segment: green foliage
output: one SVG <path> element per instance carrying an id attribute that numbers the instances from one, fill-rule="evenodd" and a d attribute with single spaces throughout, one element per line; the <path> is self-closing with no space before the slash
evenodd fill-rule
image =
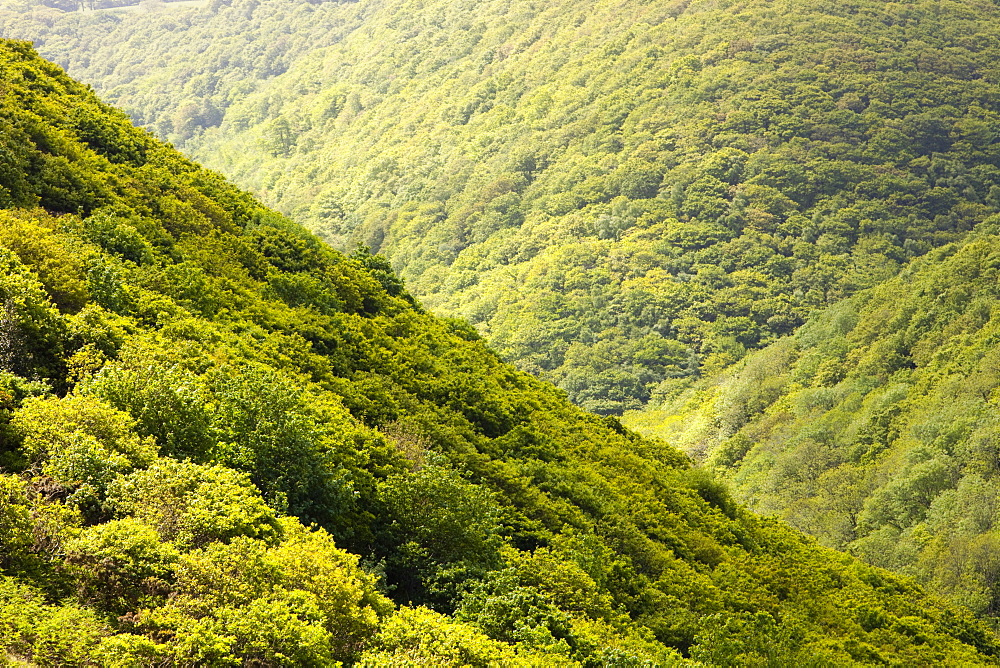
<path id="1" fill-rule="evenodd" d="M 513 643 L 519 643 L 540 653 L 570 657 L 581 643 L 574 633 L 573 620 L 579 618 L 601 619 L 611 617 L 612 607 L 610 599 L 601 593 L 593 579 L 577 564 L 561 555 L 554 555 L 544 547 L 531 554 L 510 553 L 508 567 L 492 572 L 490 576 L 473 587 L 464 598 L 458 616 L 483 628 L 493 637 Z"/>
<path id="2" fill-rule="evenodd" d="M 992 2 L 767 1 L 533 3 L 528 1 L 307 3 L 300 0 L 238 0 L 172 13 L 93 13 L 39 16 L 11 11 L 3 17 L 9 35 L 35 39 L 44 53 L 124 107 L 142 124 L 241 183 L 343 249 L 360 243 L 386 255 L 415 295 L 437 313 L 467 318 L 507 360 L 560 386 L 578 406 L 609 415 L 637 408 L 790 333 L 813 311 L 894 275 L 910 259 L 958 238 L 1000 207 L 997 98 L 997 25 Z M 93 146 L 114 145 L 113 161 L 136 152 L 103 129 L 95 143 L 93 113 L 73 117 L 75 133 Z M 273 281 L 274 290 L 300 300 L 317 292 L 308 280 Z"/>
<path id="3" fill-rule="evenodd" d="M 492 639 L 470 626 L 456 622 L 445 616 L 424 608 L 410 608 L 404 607 L 387 620 L 369 650 L 363 655 L 358 665 L 367 668 L 387 668 L 393 666 L 409 665 L 446 666 L 457 668 L 466 666 L 483 667 L 498 665 L 518 666 L 531 664 L 515 655 L 507 645 Z"/>
<path id="4" fill-rule="evenodd" d="M 34 525 L 31 515 L 31 507 L 27 498 L 24 481 L 14 476 L 0 475 L 0 545 L 3 549 L 0 553 L 0 568 L 6 570 L 16 566 L 18 561 L 26 557 L 34 543 L 33 529 Z"/>
<path id="5" fill-rule="evenodd" d="M 241 537 L 229 543 L 216 543 L 183 556 L 177 566 L 173 596 L 164 606 L 142 614 L 138 626 L 161 634 L 167 629 L 177 636 L 164 650 L 178 661 L 236 663 L 255 660 L 272 665 L 326 665 L 357 653 L 368 636 L 377 628 L 379 617 L 388 611 L 389 602 L 374 590 L 373 579 L 356 568 L 357 559 L 334 547 L 327 533 L 310 532 L 293 522 L 286 522 L 287 540 L 275 547 Z"/>
<path id="6" fill-rule="evenodd" d="M 65 326 L 42 287 L 12 251 L 0 248 L 0 297 L 3 301 L 3 310 L 0 316 L 0 367 L 3 371 L 24 377 L 56 378 L 62 370 L 60 361 L 65 335 Z"/>
<path id="7" fill-rule="evenodd" d="M 125 614 L 133 610 L 162 603 L 162 595 L 170 590 L 167 580 L 172 578 L 174 564 L 179 560 L 179 553 L 172 545 L 161 542 L 155 528 L 129 517 L 87 528 L 66 545 L 67 562 L 79 571 L 78 579 L 82 598 L 112 612 Z"/>
<path id="8" fill-rule="evenodd" d="M 208 367 L 200 374 L 177 363 L 178 357 L 160 349 L 145 349 L 125 354 L 121 363 L 107 365 L 86 385 L 86 391 L 96 394 L 136 416 L 139 430 L 166 445 L 165 453 L 177 458 L 189 457 L 197 461 L 217 461 L 249 475 L 249 479 L 276 509 L 296 514 L 306 520 L 331 523 L 333 518 L 352 504 L 353 488 L 334 458 L 339 450 L 348 447 L 356 428 L 351 426 L 344 410 L 336 406 L 324 406 L 319 398 L 308 396 L 288 378 L 266 366 L 258 365 Z M 153 361 L 158 353 L 167 359 Z"/>
<path id="9" fill-rule="evenodd" d="M 41 593 L 29 586 L 4 576 L 0 581 L 0 641 L 7 655 L 8 660 L 29 659 L 37 666 L 82 666 L 88 663 L 99 640 L 106 632 L 106 628 L 91 611 L 72 606 L 55 606 L 46 604 Z"/>
<path id="10" fill-rule="evenodd" d="M 677 665 L 682 655 L 732 663 L 790 657 L 797 661 L 971 665 L 995 663 L 1000 650 L 985 625 L 926 595 L 911 581 L 818 547 L 782 524 L 758 519 L 734 503 L 721 485 L 667 444 L 631 433 L 614 417 L 598 417 L 571 405 L 562 391 L 506 364 L 463 322 L 439 319 L 418 308 L 380 261 L 361 251 L 348 258 L 127 124 L 98 104 L 92 94 L 40 60 L 23 43 L 0 42 L 5 123 L 36 132 L 4 135 L 37 162 L 22 166 L 26 207 L 9 200 L 1 221 L 28 236 L 0 235 L 0 294 L 7 304 L 0 390 L 4 472 L 0 473 L 0 657 L 36 665 L 323 665 L 403 662 L 602 666 Z M 935 494 L 954 471 L 954 461 L 928 450 L 886 508 L 904 519 L 907 500 Z M 678 348 L 642 339 L 635 358 L 662 355 L 685 364 Z M 874 449 L 894 430 L 889 403 L 866 437 Z M 622 187 L 643 191 L 649 166 L 631 165 Z M 966 543 L 985 567 L 992 541 Z M 971 479 L 953 501 L 962 504 L 984 486 Z M 940 506 L 936 521 L 947 522 L 957 506 Z M 80 298 L 71 307 L 55 302 L 69 293 Z M 438 608 L 402 610 L 410 601 Z M 906 369 L 899 355 L 886 363 Z"/>
<path id="11" fill-rule="evenodd" d="M 23 448 L 33 470 L 70 492 L 69 501 L 78 506 L 85 507 L 102 501 L 109 485 L 115 478 L 136 468 L 149 465 L 156 456 L 156 447 L 151 439 L 141 439 L 132 432 L 133 423 L 128 416 L 92 398 L 71 395 L 65 398 L 41 397 L 28 400 L 13 417 L 11 425 L 23 435 Z"/>
<path id="12" fill-rule="evenodd" d="M 454 471 L 430 464 L 408 474 L 391 476 L 379 483 L 378 492 L 388 526 L 383 529 L 384 535 L 392 537 L 393 544 L 381 547 L 387 555 L 386 572 L 399 589 L 398 598 L 406 602 L 434 603 L 447 609 L 451 606 L 463 582 L 481 577 L 499 562 L 499 515 L 496 497 L 480 486 L 468 483 Z"/>
<path id="13" fill-rule="evenodd" d="M 23 263 L 31 266 L 57 306 L 65 310 L 76 310 L 88 301 L 85 269 L 80 257 L 82 249 L 74 239 L 59 234 L 60 221 L 39 212 L 26 216 L 4 210 L 0 235 L 3 245 L 13 251 Z"/>
<path id="14" fill-rule="evenodd" d="M 246 536 L 272 542 L 279 534 L 276 518 L 244 475 L 223 466 L 208 466 L 165 459 L 149 468 L 118 478 L 108 492 L 107 505 L 117 514 L 135 518 L 153 527 L 161 539 L 186 548 L 199 547 L 214 541 L 228 541 L 238 536 Z"/>
<path id="15" fill-rule="evenodd" d="M 915 264 L 898 278 L 836 306 L 808 324 L 792 338 L 752 356 L 741 368 L 663 407 L 660 416 L 679 411 L 681 419 L 662 422 L 658 432 L 681 447 L 702 449 L 713 466 L 753 508 L 775 513 L 793 525 L 818 536 L 823 543 L 848 550 L 870 562 L 914 575 L 928 586 L 979 613 L 995 615 L 1000 601 L 995 562 L 988 554 L 997 530 L 995 514 L 997 468 L 995 403 L 1000 382 L 996 352 L 996 236 L 986 227 L 963 244 L 946 248 Z M 655 429 L 656 419 L 649 415 L 644 423 Z"/>

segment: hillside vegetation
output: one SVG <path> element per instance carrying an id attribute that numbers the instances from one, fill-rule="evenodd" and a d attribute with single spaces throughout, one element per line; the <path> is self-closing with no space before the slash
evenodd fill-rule
<path id="1" fill-rule="evenodd" d="M 0 41 L 0 463 L 0 655 L 5 663 L 46 666 L 235 665 L 633 666 L 638 665 L 993 665 L 1000 651 L 994 635 L 968 615 L 925 595 L 913 582 L 820 546 L 776 521 L 757 519 L 675 450 L 573 406 L 559 390 L 499 361 L 467 323 L 430 316 L 409 296 L 381 258 L 361 252 L 346 257 L 146 134 L 20 42 Z"/>
<path id="2" fill-rule="evenodd" d="M 1000 219 L 994 218 L 963 244 L 930 253 L 897 278 L 834 307 L 790 337 L 747 359 L 746 364 L 659 411 L 635 416 L 634 424 L 663 435 L 682 448 L 703 454 L 754 510 L 776 515 L 819 538 L 822 543 L 854 553 L 871 563 L 915 576 L 936 591 L 980 613 L 995 616 L 1000 612 L 1000 537 L 997 514 L 1000 453 L 997 413 L 1000 383 L 998 268 L 1000 264 Z"/>
<path id="3" fill-rule="evenodd" d="M 890 277 L 912 258 L 957 238 L 1000 207 L 999 24 L 994 1 L 750 0 L 539 2 L 520 0 L 309 3 L 286 0 L 232 0 L 200 12 L 135 15 L 9 16 L 5 33 L 38 40 L 40 48 L 159 133 L 344 249 L 360 242 L 387 255 L 413 294 L 435 312 L 466 317 L 507 360 L 560 386 L 579 405 L 607 414 L 638 407 L 794 331 L 810 312 Z"/>

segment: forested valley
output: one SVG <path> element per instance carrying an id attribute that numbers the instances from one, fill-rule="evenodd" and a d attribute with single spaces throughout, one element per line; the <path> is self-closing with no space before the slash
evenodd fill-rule
<path id="1" fill-rule="evenodd" d="M 1000 649 L 988 625 L 923 593 L 913 582 L 821 546 L 782 524 L 751 515 L 680 452 L 571 405 L 558 389 L 502 362 L 468 323 L 431 316 L 410 297 L 383 259 L 363 251 L 343 255 L 139 129 L 20 42 L 0 42 L 4 92 L 0 141 L 2 164 L 2 422 L 0 633 L 6 663 L 44 665 L 534 665 L 708 665 L 794 663 L 993 663 Z"/>
<path id="2" fill-rule="evenodd" d="M 0 37 L 28 39 L 81 83 L 12 38 L 0 46 L 0 665 L 696 666 L 997 665 L 1000 592 L 997 300 L 1000 230 L 1000 10 L 994 2 L 821 2 L 816 0 L 540 2 L 222 0 L 101 4 L 0 0 Z"/>
<path id="3" fill-rule="evenodd" d="M 940 594 L 994 620 L 1000 611 L 1000 538 L 997 515 L 1000 462 L 1000 426 L 996 414 L 1000 391 L 997 272 L 1000 265 L 1000 217 L 995 216 L 976 229 L 964 242 L 936 250 L 912 264 L 901 276 L 838 304 L 791 336 L 748 358 L 745 364 L 698 386 L 652 411 L 632 416 L 631 423 L 709 461 L 750 506 L 819 537 L 823 544 L 847 550 L 872 563 L 913 575 Z"/>
<path id="4" fill-rule="evenodd" d="M 506 359 L 566 390 L 576 404 L 607 415 L 635 409 L 790 333 L 813 311 L 888 278 L 912 258 L 957 238 L 1000 207 L 997 129 L 1000 30 L 993 1 L 904 2 L 797 0 L 734 2 L 534 2 L 526 0 L 325 3 L 235 0 L 188 12 L 47 15 L 21 11 L 5 21 L 7 36 L 37 40 L 40 49 L 165 139 L 232 178 L 345 251 L 360 242 L 387 256 L 414 295 L 435 312 L 468 319 Z"/>

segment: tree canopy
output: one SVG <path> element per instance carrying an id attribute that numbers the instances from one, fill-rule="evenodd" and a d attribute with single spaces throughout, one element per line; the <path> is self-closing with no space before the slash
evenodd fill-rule
<path id="1" fill-rule="evenodd" d="M 627 420 L 691 452 L 700 452 L 753 509 L 775 515 L 818 537 L 821 543 L 862 556 L 866 561 L 915 576 L 933 590 L 981 614 L 995 617 L 1000 609 L 1000 588 L 996 564 L 998 466 L 996 406 L 1000 376 L 996 347 L 998 217 L 990 218 L 965 242 L 934 251 L 885 284 L 862 293 L 822 313 L 793 336 L 749 357 L 745 364 L 659 408 Z"/>
<path id="2" fill-rule="evenodd" d="M 36 40 L 45 55 L 62 63 L 144 124 L 345 250 L 360 242 L 386 255 L 414 295 L 436 313 L 467 318 L 507 360 L 558 385 L 579 405 L 608 415 L 639 407 L 794 331 L 811 312 L 892 276 L 912 258 L 957 239 L 1000 207 L 998 12 L 993 1 L 759 0 L 536 2 L 526 0 L 312 3 L 295 0 L 232 0 L 199 10 L 10 16 L 6 33 Z"/>
<path id="3" fill-rule="evenodd" d="M 995 664 L 1000 648 L 989 629 L 969 614 L 926 595 L 914 582 L 823 547 L 777 521 L 758 518 L 733 501 L 722 486 L 673 448 L 573 406 L 562 391 L 501 361 L 468 324 L 429 315 L 402 287 L 381 258 L 360 251 L 347 257 L 140 130 L 22 42 L 0 40 L 0 197 L 0 545 L 0 645 L 4 662 L 42 665 L 440 665 L 767 665 L 779 660 L 800 664 Z"/>

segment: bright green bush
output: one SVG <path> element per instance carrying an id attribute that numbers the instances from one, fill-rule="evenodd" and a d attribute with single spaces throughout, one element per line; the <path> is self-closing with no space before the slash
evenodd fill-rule
<path id="1" fill-rule="evenodd" d="M 93 398 L 71 394 L 61 399 L 43 397 L 28 399 L 12 419 L 12 425 L 23 435 L 24 449 L 33 470 L 69 490 L 75 503 L 82 507 L 102 502 L 108 486 L 116 476 L 153 463 L 157 450 L 151 439 L 142 439 L 132 431 L 134 424 L 130 417 Z"/>
<path id="2" fill-rule="evenodd" d="M 136 518 L 155 530 L 161 539 L 185 548 L 200 547 L 212 541 L 228 541 L 240 535 L 267 541 L 276 540 L 281 533 L 273 510 L 265 504 L 246 476 L 223 466 L 211 466 L 161 459 L 147 469 L 118 477 L 108 490 L 107 505 L 116 515 Z"/>
<path id="3" fill-rule="evenodd" d="M 336 548 L 324 532 L 312 532 L 291 521 L 285 521 L 286 540 L 276 546 L 245 538 L 237 538 L 228 543 L 214 543 L 183 556 L 177 565 L 173 595 L 163 606 L 141 614 L 139 628 L 160 633 L 169 629 L 172 639 L 164 650 L 178 661 L 211 662 L 260 661 L 274 665 L 328 665 L 335 660 L 346 660 L 356 655 L 379 626 L 379 619 L 390 611 L 390 603 L 375 590 L 373 579 L 358 568 L 356 558 Z"/>
<path id="4" fill-rule="evenodd" d="M 66 561 L 78 570 L 82 598 L 95 603 L 101 608 L 121 614 L 140 608 L 162 603 L 162 599 L 169 590 L 174 567 L 179 558 L 178 550 L 170 543 L 163 543 L 153 527 L 129 517 L 86 528 L 66 545 Z"/>
<path id="5" fill-rule="evenodd" d="M 358 665 L 367 668 L 385 668 L 404 665 L 461 667 L 468 666 L 485 668 L 500 665 L 510 666 L 533 665 L 528 661 L 516 655 L 509 646 L 490 638 L 470 626 L 456 622 L 445 616 L 425 608 L 410 608 L 404 607 L 388 619 L 368 650 L 362 656 Z"/>
<path id="6" fill-rule="evenodd" d="M 26 556 L 34 544 L 33 523 L 30 503 L 27 498 L 24 481 L 15 476 L 0 475 L 0 547 L 0 569 L 10 569 L 17 566 L 19 561 Z"/>

